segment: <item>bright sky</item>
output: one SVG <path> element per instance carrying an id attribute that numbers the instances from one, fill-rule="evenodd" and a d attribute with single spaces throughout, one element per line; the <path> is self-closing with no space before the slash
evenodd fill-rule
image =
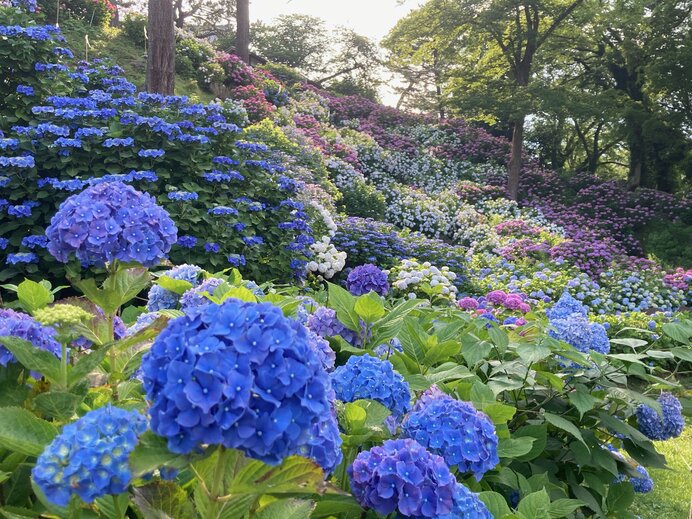
<path id="1" fill-rule="evenodd" d="M 358 33 L 369 37 L 378 42 L 387 34 L 397 21 L 419 5 L 420 0 L 406 0 L 402 2 L 395 0 L 251 0 L 250 13 L 252 21 L 262 20 L 267 23 L 277 16 L 285 14 L 308 14 L 324 19 L 329 27 L 343 26 L 353 29 Z M 396 104 L 397 96 L 389 89 L 384 87 L 381 92 L 381 96 L 385 104 Z"/>

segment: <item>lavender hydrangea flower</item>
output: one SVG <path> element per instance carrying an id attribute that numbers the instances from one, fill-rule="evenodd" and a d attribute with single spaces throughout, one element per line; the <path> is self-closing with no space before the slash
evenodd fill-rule
<path id="1" fill-rule="evenodd" d="M 128 462 L 129 455 L 138 443 L 138 438 L 146 429 L 146 418 L 135 411 L 127 411 L 110 405 L 90 412 L 75 422 L 65 426 L 60 434 L 53 440 L 39 457 L 32 471 L 32 478 L 51 502 L 60 506 L 67 506 L 72 495 L 76 493 L 85 503 L 92 503 L 96 498 L 106 495 L 116 495 L 126 492 L 132 478 Z"/>
<path id="2" fill-rule="evenodd" d="M 390 287 L 386 273 L 373 264 L 365 264 L 354 268 L 349 274 L 347 278 L 347 288 L 354 296 L 359 296 L 373 291 L 379 295 L 386 296 Z"/>
<path id="3" fill-rule="evenodd" d="M 440 517 L 450 514 L 454 508 L 457 483 L 442 457 L 432 454 L 414 440 L 408 439 L 386 440 L 383 445 L 361 452 L 347 469 L 353 495 L 362 506 L 385 516 L 396 511 L 407 517 Z"/>
<path id="4" fill-rule="evenodd" d="M 331 375 L 332 385 L 336 393 L 337 399 L 344 402 L 351 402 L 361 399 L 369 399 L 377 401 L 386 407 L 397 417 L 402 415 L 410 409 L 410 391 L 408 385 L 400 374 L 394 371 L 392 364 L 388 361 L 367 354 L 360 356 L 353 356 L 349 358 L 346 364 L 337 368 Z"/>
<path id="5" fill-rule="evenodd" d="M 685 422 L 682 413 L 682 406 L 679 400 L 673 394 L 664 391 L 657 400 L 661 407 L 662 411 L 662 417 L 652 408 L 642 403 L 637 409 L 636 413 L 638 428 L 644 435 L 653 440 L 666 440 L 680 436 L 684 428 Z"/>
<path id="6" fill-rule="evenodd" d="M 166 211 L 157 205 L 151 196 L 121 182 L 108 182 L 89 187 L 80 193 L 71 196 L 62 203 L 46 231 L 49 240 L 47 249 L 59 262 L 66 263 L 73 254 L 83 265 L 100 265 L 117 260 L 124 262 L 136 262 L 146 266 L 155 265 L 166 256 L 177 238 L 177 229 Z"/>
<path id="7" fill-rule="evenodd" d="M 316 354 L 309 347 L 307 330 L 302 325 L 284 316 L 279 308 L 267 303 L 248 303 L 230 298 L 220 305 L 210 304 L 189 311 L 187 315 L 170 321 L 166 328 L 155 340 L 142 362 L 143 382 L 150 403 L 151 429 L 168 440 L 168 448 L 174 453 L 188 453 L 203 445 L 218 445 L 241 450 L 247 455 L 270 464 L 278 464 L 287 456 L 300 453 L 311 442 L 313 426 L 331 416 L 329 379 Z"/>
<path id="8" fill-rule="evenodd" d="M 315 312 L 308 317 L 307 324 L 308 328 L 324 338 L 334 337 L 338 335 L 351 344 L 355 345 L 358 341 L 358 337 L 355 332 L 345 327 L 337 318 L 335 310 L 324 307 L 319 307 Z"/>
<path id="9" fill-rule="evenodd" d="M 180 297 L 180 302 L 181 310 L 186 311 L 192 308 L 198 307 L 211 302 L 211 300 L 203 294 L 206 293 L 213 295 L 215 290 L 224 283 L 224 280 L 220 278 L 209 278 L 200 283 L 199 285 L 188 290 Z"/>
<path id="10" fill-rule="evenodd" d="M 433 452 L 444 457 L 449 466 L 457 466 L 460 472 L 471 472 L 477 480 L 499 463 L 499 458 L 497 453 L 498 439 L 494 426 L 488 416 L 476 410 L 471 403 L 459 401 L 447 395 L 443 395 L 428 401 L 418 409 L 408 414 L 403 423 L 403 430 L 405 434 Z"/>
<path id="11" fill-rule="evenodd" d="M 437 519 L 493 519 L 492 515 L 485 505 L 480 499 L 478 495 L 463 485 L 457 483 L 453 500 L 453 510 L 448 514 L 437 516 Z"/>

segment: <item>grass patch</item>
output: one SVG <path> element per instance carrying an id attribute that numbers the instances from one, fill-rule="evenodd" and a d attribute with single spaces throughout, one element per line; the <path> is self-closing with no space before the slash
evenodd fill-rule
<path id="1" fill-rule="evenodd" d="M 647 469 L 654 481 L 654 490 L 648 494 L 638 494 L 632 508 L 633 513 L 640 515 L 644 519 L 688 519 L 690 511 L 690 504 L 692 497 L 692 423 L 688 422 L 682 435 L 678 438 L 663 442 L 657 442 L 657 449 L 665 456 L 670 469 Z"/>

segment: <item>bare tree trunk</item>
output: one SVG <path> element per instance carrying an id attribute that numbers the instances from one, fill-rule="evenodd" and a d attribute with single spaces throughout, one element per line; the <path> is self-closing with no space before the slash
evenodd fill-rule
<path id="1" fill-rule="evenodd" d="M 148 51 L 146 86 L 148 91 L 169 95 L 174 94 L 175 80 L 175 33 L 173 7 L 172 0 L 148 0 L 148 25 L 147 29 L 149 41 Z"/>
<path id="2" fill-rule="evenodd" d="M 512 135 L 511 152 L 511 157 L 508 170 L 508 191 L 511 199 L 518 200 L 518 195 L 522 162 L 523 139 L 525 116 L 520 116 L 514 123 L 514 127 Z"/>
<path id="3" fill-rule="evenodd" d="M 236 53 L 246 64 L 250 64 L 249 44 L 250 36 L 249 5 L 249 0 L 237 0 L 236 9 L 236 21 L 237 25 L 236 44 Z"/>

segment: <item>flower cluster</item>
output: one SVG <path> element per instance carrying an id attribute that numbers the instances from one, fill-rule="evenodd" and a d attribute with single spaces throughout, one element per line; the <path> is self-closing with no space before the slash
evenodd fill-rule
<path id="1" fill-rule="evenodd" d="M 358 343 L 359 339 L 357 333 L 349 329 L 337 318 L 335 310 L 324 307 L 319 307 L 311 314 L 307 318 L 306 324 L 309 329 L 321 337 L 326 338 L 340 336 L 349 343 L 354 344 Z"/>
<path id="2" fill-rule="evenodd" d="M 498 439 L 494 426 L 488 416 L 476 410 L 470 403 L 457 400 L 447 395 L 443 395 L 429 400 L 407 415 L 403 423 L 403 430 L 405 434 L 433 452 L 442 456 L 450 467 L 455 465 L 460 472 L 471 472 L 477 480 L 481 479 L 484 473 L 495 467 L 500 461 L 497 453 Z"/>
<path id="3" fill-rule="evenodd" d="M 379 295 L 386 296 L 389 291 L 389 285 L 387 272 L 383 271 L 373 264 L 365 264 L 357 267 L 350 271 L 347 278 L 347 288 L 354 296 L 359 296 L 373 291 Z"/>
<path id="4" fill-rule="evenodd" d="M 662 416 L 654 409 L 644 404 L 640 405 L 637 409 L 636 414 L 638 427 L 641 432 L 649 438 L 653 440 L 666 440 L 680 436 L 684 428 L 685 423 L 682 413 L 682 406 L 679 400 L 672 394 L 665 392 L 659 396 L 657 400 L 661 407 L 662 412 Z"/>
<path id="5" fill-rule="evenodd" d="M 48 446 L 38 458 L 32 473 L 33 479 L 51 503 L 66 507 L 72 495 L 77 495 L 87 503 L 92 503 L 96 498 L 107 495 L 117 495 L 126 491 L 132 478 L 128 461 L 130 454 L 138 442 L 138 438 L 146 429 L 146 418 L 135 411 L 127 411 L 110 405 L 90 412 L 76 421 L 65 426 L 60 434 Z"/>
<path id="6" fill-rule="evenodd" d="M 344 268 L 346 261 L 347 253 L 342 251 L 338 251 L 336 247 L 331 243 L 329 236 L 323 236 L 321 240 L 311 245 L 310 249 L 314 256 L 312 260 L 307 263 L 307 270 L 320 276 L 325 279 L 330 279 Z"/>
<path id="7" fill-rule="evenodd" d="M 310 442 L 312 428 L 330 415 L 329 379 L 318 357 L 310 347 L 307 330 L 297 322 L 284 317 L 279 308 L 267 303 L 255 304 L 229 299 L 220 305 L 210 304 L 189 310 L 186 316 L 171 321 L 166 329 L 157 337 L 142 363 L 144 387 L 151 404 L 151 427 L 154 432 L 167 438 L 171 452 L 187 453 L 204 444 L 218 444 L 241 450 L 247 455 L 271 464 L 277 464 L 286 456 L 298 453 Z"/>
<path id="8" fill-rule="evenodd" d="M 178 237 L 176 227 L 166 211 L 157 205 L 152 197 L 120 182 L 111 182 L 90 187 L 62 203 L 46 231 L 49 252 L 59 261 L 66 263 L 73 254 L 84 265 L 101 265 L 115 261 L 136 262 L 146 266 L 154 265 L 164 258 Z"/>
<path id="9" fill-rule="evenodd" d="M 392 270 L 390 276 L 392 280 L 391 285 L 398 292 L 411 297 L 415 297 L 420 294 L 430 297 L 438 294 L 451 300 L 456 300 L 457 287 L 452 283 L 458 276 L 446 266 L 439 268 L 428 262 L 420 263 L 413 259 L 405 259 L 396 267 Z"/>
<path id="10" fill-rule="evenodd" d="M 331 375 L 332 384 L 338 400 L 345 402 L 351 402 L 361 399 L 369 399 L 377 401 L 386 407 L 397 417 L 401 416 L 409 410 L 411 397 L 408 385 L 400 374 L 396 372 L 390 362 L 367 354 L 360 356 L 353 356 L 349 358 L 346 364 L 337 368 Z"/>
<path id="11" fill-rule="evenodd" d="M 442 457 L 432 454 L 414 440 L 407 439 L 385 441 L 383 445 L 360 453 L 348 469 L 352 492 L 357 501 L 363 506 L 385 516 L 397 511 L 407 517 L 444 517 L 453 511 L 457 483 Z"/>
<path id="12" fill-rule="evenodd" d="M 164 289 L 161 285 L 155 284 L 149 290 L 146 308 L 150 312 L 166 309 L 175 309 L 180 299 L 179 295 L 172 291 Z M 162 273 L 167 277 L 176 280 L 184 281 L 190 283 L 193 288 L 197 285 L 202 269 L 195 265 L 182 264 Z"/>

